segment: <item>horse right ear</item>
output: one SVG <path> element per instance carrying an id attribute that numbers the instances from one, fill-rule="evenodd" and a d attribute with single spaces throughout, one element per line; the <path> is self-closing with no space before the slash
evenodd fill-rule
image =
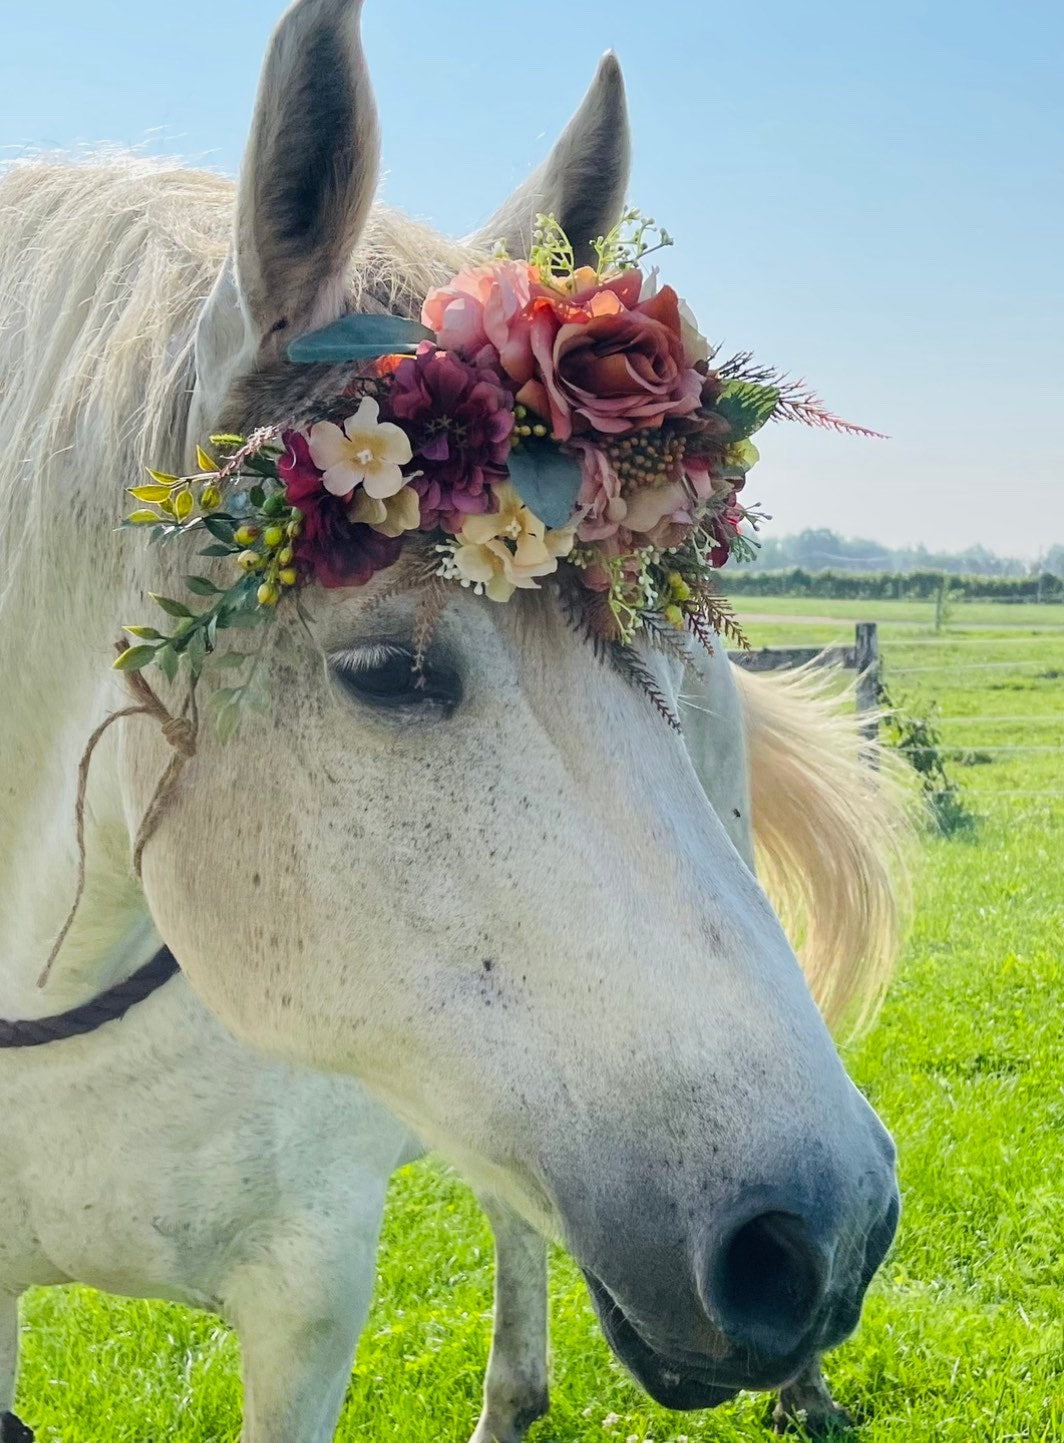
<path id="1" fill-rule="evenodd" d="M 204 308 L 196 336 L 197 410 L 216 420 L 233 380 L 280 357 L 291 338 L 334 321 L 345 309 L 345 273 L 365 223 L 377 183 L 380 154 L 379 126 L 360 35 L 361 0 L 297 0 L 282 18 L 271 39 L 260 82 L 251 132 L 240 175 L 232 253 Z"/>

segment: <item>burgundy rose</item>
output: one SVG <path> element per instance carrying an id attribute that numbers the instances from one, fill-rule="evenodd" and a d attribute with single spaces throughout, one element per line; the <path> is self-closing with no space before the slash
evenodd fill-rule
<path id="1" fill-rule="evenodd" d="M 494 371 L 473 365 L 426 342 L 415 357 L 397 365 L 385 406 L 388 416 L 401 424 L 412 442 L 414 475 L 410 482 L 422 498 L 421 529 L 439 525 L 456 532 L 467 515 L 487 513 L 495 508 L 492 486 L 505 480 L 514 422 L 513 395 Z"/>
<path id="2" fill-rule="evenodd" d="M 303 531 L 295 543 L 295 557 L 300 569 L 327 588 L 363 586 L 378 572 L 394 564 L 402 549 L 402 539 L 385 537 L 366 525 L 352 523 L 347 517 L 345 500 L 324 491 L 321 473 L 312 461 L 307 439 L 299 432 L 285 432 L 282 438 L 288 449 L 278 463 L 278 473 L 285 486 L 286 499 L 303 513 Z"/>

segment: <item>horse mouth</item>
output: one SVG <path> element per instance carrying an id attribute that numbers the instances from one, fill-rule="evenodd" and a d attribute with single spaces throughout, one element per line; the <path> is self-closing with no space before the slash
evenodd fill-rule
<path id="1" fill-rule="evenodd" d="M 722 1381 L 709 1365 L 693 1364 L 690 1360 L 677 1361 L 657 1352 L 645 1341 L 606 1288 L 594 1275 L 585 1269 L 584 1276 L 605 1337 L 612 1351 L 654 1401 L 670 1410 L 689 1411 L 711 1409 L 729 1401 L 739 1393 L 741 1385 Z"/>

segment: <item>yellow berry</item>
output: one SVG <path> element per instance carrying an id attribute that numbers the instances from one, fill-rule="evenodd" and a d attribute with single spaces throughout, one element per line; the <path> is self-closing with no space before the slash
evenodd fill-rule
<path id="1" fill-rule="evenodd" d="M 262 566 L 264 559 L 258 552 L 251 550 L 245 550 L 238 555 L 237 560 L 237 564 L 246 572 L 250 572 L 258 569 Z"/>
<path id="2" fill-rule="evenodd" d="M 302 525 L 300 520 L 293 520 L 286 528 L 286 533 L 289 539 L 296 539 L 302 534 Z"/>
<path id="3" fill-rule="evenodd" d="M 548 428 L 540 422 L 532 427 L 533 435 L 539 438 L 545 438 L 548 434 Z"/>
<path id="4" fill-rule="evenodd" d="M 260 534 L 259 528 L 248 525 L 242 525 L 235 531 L 234 536 L 235 541 L 238 545 L 245 546 L 249 546 L 257 540 Z"/>
<path id="5" fill-rule="evenodd" d="M 263 540 L 266 547 L 272 551 L 280 547 L 285 539 L 285 533 L 283 528 L 278 526 L 272 526 L 267 528 L 263 535 Z"/>
<path id="6" fill-rule="evenodd" d="M 278 554 L 277 560 L 283 566 L 288 566 L 294 558 L 294 550 L 290 545 L 286 545 Z"/>
<path id="7" fill-rule="evenodd" d="M 291 567 L 287 567 L 280 570 L 278 574 L 278 579 L 284 586 L 289 587 L 294 586 L 298 579 L 296 570 Z"/>
<path id="8" fill-rule="evenodd" d="M 258 588 L 257 595 L 257 599 L 260 605 L 266 607 L 276 605 L 280 597 L 280 590 L 273 582 L 265 582 Z"/>
<path id="9" fill-rule="evenodd" d="M 670 605 L 664 609 L 664 617 L 672 626 L 682 630 L 685 624 L 684 614 L 678 605 Z"/>

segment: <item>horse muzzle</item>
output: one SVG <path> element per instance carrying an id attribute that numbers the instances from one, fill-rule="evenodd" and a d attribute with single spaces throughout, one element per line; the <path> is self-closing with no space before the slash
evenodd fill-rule
<path id="1" fill-rule="evenodd" d="M 801 1214 L 776 1207 L 735 1219 L 701 1261 L 697 1291 L 700 1317 L 683 1342 L 677 1340 L 677 1322 L 690 1312 L 691 1299 L 677 1296 L 675 1315 L 654 1325 L 633 1314 L 592 1270 L 582 1269 L 607 1342 L 634 1378 L 656 1402 L 673 1410 L 709 1409 L 729 1400 L 741 1390 L 770 1390 L 790 1381 L 819 1354 L 841 1343 L 856 1328 L 865 1291 L 893 1239 L 899 1212 L 897 1189 L 891 1189 L 885 1208 L 868 1229 L 859 1247 L 845 1249 L 853 1264 L 841 1269 L 833 1265 L 838 1250 L 822 1240 Z"/>

